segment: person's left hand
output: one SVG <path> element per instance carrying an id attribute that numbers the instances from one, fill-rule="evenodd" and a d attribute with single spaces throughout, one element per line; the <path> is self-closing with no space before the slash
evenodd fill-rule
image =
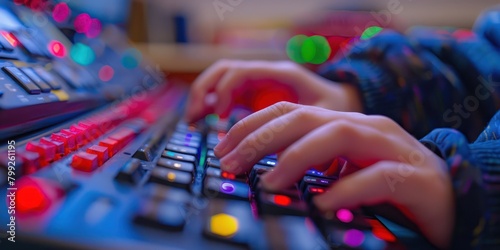
<path id="1" fill-rule="evenodd" d="M 223 170 L 237 174 L 246 172 L 264 156 L 283 150 L 273 171 L 266 173 L 261 179 L 265 188 L 272 190 L 279 190 L 287 187 L 298 181 L 309 168 L 327 163 L 340 156 L 356 167 L 345 172 L 353 172 L 333 184 L 326 193 L 314 197 L 314 202 L 319 209 L 325 211 L 333 211 L 343 208 L 351 208 L 363 205 L 373 205 L 384 202 L 392 203 L 417 224 L 428 239 L 440 248 L 448 247 L 452 231 L 454 216 L 454 205 L 452 185 L 443 160 L 429 150 L 397 124 L 388 118 L 380 116 L 369 116 L 358 113 L 337 112 L 321 108 L 290 103 L 281 102 L 253 114 L 235 124 L 215 149 L 215 153 L 220 159 Z"/>

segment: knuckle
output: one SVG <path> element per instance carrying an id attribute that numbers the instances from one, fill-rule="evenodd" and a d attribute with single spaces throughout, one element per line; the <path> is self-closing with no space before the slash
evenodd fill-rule
<path id="1" fill-rule="evenodd" d="M 243 120 L 238 121 L 231 129 L 227 134 L 227 137 L 231 136 L 236 132 L 241 131 L 245 131 L 247 128 L 248 127 L 246 119 L 241 119 Z"/>

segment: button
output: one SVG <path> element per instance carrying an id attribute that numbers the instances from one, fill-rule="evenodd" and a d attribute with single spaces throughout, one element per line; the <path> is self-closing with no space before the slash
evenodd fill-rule
<path id="1" fill-rule="evenodd" d="M 182 204 L 165 201 L 151 200 L 144 200 L 139 203 L 139 208 L 134 218 L 134 223 L 151 227 L 167 230 L 178 231 L 182 230 L 186 222 L 185 218 L 186 212 L 186 206 Z"/>
<path id="2" fill-rule="evenodd" d="M 43 137 L 41 138 L 40 139 L 40 143 L 43 144 L 52 145 L 55 147 L 56 151 L 56 155 L 55 160 L 59 159 L 60 158 L 65 155 L 65 149 L 64 144 L 63 142 L 54 140 L 47 137 Z"/>
<path id="3" fill-rule="evenodd" d="M 118 141 L 107 138 L 105 139 L 104 139 L 99 142 L 99 146 L 107 147 L 108 148 L 109 158 L 110 158 L 114 155 L 119 151 L 118 146 Z"/>
<path id="4" fill-rule="evenodd" d="M 312 185 L 307 185 L 304 191 L 304 196 L 303 196 L 305 201 L 310 202 L 313 196 L 314 197 L 316 195 L 321 194 L 326 192 L 326 187 L 322 186 Z"/>
<path id="5" fill-rule="evenodd" d="M 172 134 L 171 138 L 174 139 L 185 141 L 190 141 L 199 142 L 197 143 L 201 142 L 201 137 L 192 133 L 187 132 L 187 133 L 176 132 Z"/>
<path id="6" fill-rule="evenodd" d="M 72 151 L 76 149 L 76 143 L 75 138 L 73 135 L 69 135 L 61 133 L 53 133 L 50 138 L 53 140 L 63 142 L 64 144 L 65 150 L 65 154 L 67 154 Z"/>
<path id="7" fill-rule="evenodd" d="M 206 177 L 204 184 L 204 195 L 209 198 L 225 198 L 241 200 L 249 200 L 250 194 L 250 190 L 247 184 L 239 182 L 210 177 Z"/>
<path id="8" fill-rule="evenodd" d="M 122 167 L 116 177 L 117 180 L 119 180 L 123 182 L 127 182 L 133 184 L 137 184 L 142 178 L 144 174 L 144 170 L 142 169 L 140 161 L 136 159 L 131 159 Z"/>
<path id="9" fill-rule="evenodd" d="M 146 144 L 140 148 L 134 153 L 133 157 L 144 161 L 152 161 L 153 159 L 152 151 L 153 145 L 149 144 Z"/>
<path id="10" fill-rule="evenodd" d="M 68 129 L 62 129 L 60 132 L 70 137 L 73 137 L 75 141 L 77 148 L 79 148 L 85 145 L 84 137 L 83 134 L 82 134 L 78 132 L 74 132 Z"/>
<path id="11" fill-rule="evenodd" d="M 182 161 L 191 162 L 193 163 L 196 162 L 196 158 L 195 157 L 191 155 L 183 154 L 171 151 L 165 151 L 162 153 L 162 157 L 164 157 L 168 158 Z"/>
<path id="12" fill-rule="evenodd" d="M 220 177 L 221 173 L 221 170 L 218 168 L 209 167 L 205 170 L 205 174 L 206 176 L 215 177 Z"/>
<path id="13" fill-rule="evenodd" d="M 165 168 L 157 167 L 152 170 L 150 181 L 166 185 L 177 187 L 184 188 L 188 190 L 190 185 L 192 182 L 192 175 L 189 173 L 169 169 Z"/>
<path id="14" fill-rule="evenodd" d="M 86 144 L 89 142 L 93 140 L 93 136 L 90 133 L 89 129 L 80 126 L 75 124 L 73 124 L 72 126 L 71 124 L 70 131 L 79 135 L 77 136 L 81 136 L 83 140 L 82 144 Z"/>
<path id="15" fill-rule="evenodd" d="M 224 200 L 218 199 L 210 201 L 206 210 L 203 214 L 205 222 L 203 232 L 204 236 L 210 239 L 236 244 L 245 245 L 249 244 L 251 239 L 255 236 L 257 228 L 256 223 L 252 215 L 251 208 L 248 202 L 231 200 Z"/>
<path id="16" fill-rule="evenodd" d="M 101 166 L 106 162 L 109 158 L 108 148 L 106 147 L 95 145 L 94 145 L 89 148 L 85 151 L 88 153 L 97 155 L 98 159 L 98 165 Z"/>
<path id="17" fill-rule="evenodd" d="M 314 185 L 326 187 L 330 186 L 334 181 L 333 179 L 329 179 L 311 176 L 304 176 L 300 184 L 300 189 L 303 193 L 304 192 L 307 186 L 310 185 Z"/>
<path id="18" fill-rule="evenodd" d="M 192 173 L 194 173 L 195 169 L 194 164 L 187 162 L 185 162 L 173 160 L 162 158 L 160 158 L 157 164 L 159 166 L 168 168 L 182 171 Z"/>
<path id="19" fill-rule="evenodd" d="M 54 145 L 48 144 L 44 144 L 37 142 L 33 141 L 26 143 L 26 149 L 27 151 L 36 152 L 40 155 L 40 162 L 42 167 L 46 166 L 50 162 L 54 160 L 55 158 L 56 152 L 56 148 Z"/>
<path id="20" fill-rule="evenodd" d="M 167 143 L 166 149 L 170 151 L 173 151 L 186 154 L 195 155 L 197 154 L 197 149 L 190 147 L 183 146 L 179 146 L 174 144 L 169 143 L 168 145 Z"/>
<path id="21" fill-rule="evenodd" d="M 43 68 L 41 67 L 35 67 L 34 70 L 53 90 L 58 90 L 62 88 L 61 84 L 60 79 L 57 78 Z"/>
<path id="22" fill-rule="evenodd" d="M 256 164 L 252 169 L 249 175 L 249 182 L 253 188 L 254 187 L 258 184 L 258 183 L 260 180 L 260 175 L 261 175 L 266 172 L 270 171 L 274 168 L 270 167 Z"/>
<path id="23" fill-rule="evenodd" d="M 40 88 L 30 79 L 22 72 L 17 68 L 8 66 L 9 67 L 3 67 L 3 70 L 16 80 L 16 82 L 30 94 L 34 95 L 35 94 L 40 94 L 41 92 Z"/>
<path id="24" fill-rule="evenodd" d="M 311 170 L 306 171 L 305 175 L 308 176 L 324 178 L 334 180 L 338 179 L 337 178 L 337 176 L 331 175 L 327 175 L 322 172 L 313 169 L 309 169 Z"/>
<path id="25" fill-rule="evenodd" d="M 259 164 L 268 166 L 272 167 L 276 165 L 277 163 L 278 162 L 274 159 L 266 158 L 261 159 L 258 163 L 259 163 Z"/>
<path id="26" fill-rule="evenodd" d="M 71 165 L 74 169 L 86 172 L 91 172 L 95 170 L 98 166 L 98 157 L 97 155 L 84 152 L 79 152 L 73 156 L 72 160 Z"/>
<path id="27" fill-rule="evenodd" d="M 97 138 L 102 135 L 101 131 L 98 129 L 96 124 L 88 121 L 83 121 L 78 123 L 78 126 L 82 128 L 85 128 L 90 136 L 91 136 L 92 140 Z"/>
<path id="28" fill-rule="evenodd" d="M 13 36 L 13 35 L 8 32 L 4 31 L 2 31 L 0 37 L 0 44 L 3 48 L 5 50 L 9 52 L 12 52 L 14 49 L 14 45 L 12 44 L 16 44 L 18 43 L 16 39 Z"/>
<path id="29" fill-rule="evenodd" d="M 260 208 L 259 212 L 263 214 L 282 215 L 289 215 L 306 216 L 308 212 L 306 203 L 297 197 L 290 196 L 282 194 L 277 194 L 269 193 L 265 191 L 260 191 L 258 195 L 259 204 Z"/>
<path id="30" fill-rule="evenodd" d="M 207 162 L 207 167 L 211 167 L 220 168 L 220 161 L 218 159 L 214 158 L 207 158 L 206 164 Z"/>
<path id="31" fill-rule="evenodd" d="M 192 197 L 189 192 L 183 189 L 175 188 L 153 183 L 147 183 L 144 188 L 143 191 L 144 196 L 149 198 L 158 200 L 162 201 L 167 200 L 172 202 L 188 204 L 192 201 Z"/>
<path id="32" fill-rule="evenodd" d="M 195 148 L 199 148 L 200 144 L 199 142 L 193 141 L 185 141 L 173 138 L 168 141 L 173 144 Z"/>
<path id="33" fill-rule="evenodd" d="M 45 212 L 64 196 L 64 190 L 54 182 L 35 177 L 25 176 L 16 181 L 16 186 L 17 190 L 14 197 L 15 203 L 16 214 L 31 215 L 39 215 L 44 212 Z M 7 201 L 13 201 L 11 197 L 7 196 Z"/>
<path id="34" fill-rule="evenodd" d="M 35 73 L 33 69 L 29 68 L 21 68 L 22 71 L 39 87 L 43 93 L 47 93 L 51 91 L 51 87 L 41 78 Z"/>

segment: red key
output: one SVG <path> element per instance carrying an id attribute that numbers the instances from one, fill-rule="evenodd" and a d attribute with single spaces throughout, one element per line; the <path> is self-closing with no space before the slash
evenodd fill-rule
<path id="1" fill-rule="evenodd" d="M 72 159 L 71 166 L 75 169 L 86 172 L 90 172 L 94 170 L 98 167 L 98 157 L 97 155 L 84 152 L 78 152 L 78 153 L 74 155 Z"/>
<path id="2" fill-rule="evenodd" d="M 75 139 L 75 140 L 77 147 L 78 148 L 83 147 L 81 146 L 85 145 L 83 138 L 83 135 L 75 132 L 73 132 L 68 129 L 62 129 L 60 132 L 69 136 L 73 136 Z"/>
<path id="3" fill-rule="evenodd" d="M 67 154 L 72 151 L 76 149 L 76 145 L 75 136 L 73 135 L 69 135 L 61 133 L 53 133 L 50 138 L 56 141 L 60 141 L 64 143 L 65 150 L 65 154 Z"/>
<path id="4" fill-rule="evenodd" d="M 109 158 L 108 148 L 103 146 L 94 145 L 87 149 L 87 153 L 89 153 L 94 154 L 98 156 L 98 165 L 101 166 L 106 162 Z"/>
<path id="5" fill-rule="evenodd" d="M 56 155 L 55 160 L 57 160 L 63 156 L 64 156 L 65 152 L 64 142 L 53 140 L 47 137 L 43 137 L 39 140 L 41 144 L 45 144 L 52 145 L 56 147 Z"/>
<path id="6" fill-rule="evenodd" d="M 134 136 L 134 131 L 130 129 L 126 128 L 124 128 L 120 130 L 115 132 L 107 138 L 112 139 L 118 141 L 120 149 L 124 147 Z"/>
<path id="7" fill-rule="evenodd" d="M 71 132 L 76 133 L 83 138 L 83 144 L 87 144 L 89 142 L 93 140 L 93 138 L 91 137 L 89 132 L 88 129 L 81 127 L 75 124 L 73 124 L 72 126 L 71 124 L 70 130 Z"/>
<path id="8" fill-rule="evenodd" d="M 99 142 L 99 146 L 107 147 L 108 148 L 109 158 L 110 158 L 119 151 L 119 145 L 118 141 L 111 139 L 108 138 L 104 139 Z"/>
<path id="9" fill-rule="evenodd" d="M 20 152 L 18 153 L 20 157 L 22 160 L 22 171 L 25 175 L 33 173 L 37 170 L 40 169 L 40 157 L 39 153 L 27 151 L 23 151 L 25 152 Z"/>
<path id="10" fill-rule="evenodd" d="M 26 150 L 29 151 L 38 153 L 40 156 L 40 164 L 42 167 L 46 166 L 50 162 L 54 160 L 55 158 L 56 151 L 56 147 L 54 145 L 42 144 L 38 142 L 32 141 L 33 142 L 28 142 L 26 145 Z"/>
<path id="11" fill-rule="evenodd" d="M 92 136 L 93 139 L 97 139 L 98 137 L 102 135 L 101 131 L 100 131 L 95 123 L 85 120 L 86 121 L 79 122 L 78 125 L 83 128 L 85 128 L 89 131 L 89 135 Z"/>
<path id="12" fill-rule="evenodd" d="M 44 212 L 64 196 L 64 191 L 57 183 L 47 180 L 29 176 L 24 176 L 16 182 L 17 191 L 15 195 L 16 207 L 15 205 L 16 214 L 25 215 L 39 215 Z M 8 201 L 12 201 L 12 198 L 8 198 Z"/>

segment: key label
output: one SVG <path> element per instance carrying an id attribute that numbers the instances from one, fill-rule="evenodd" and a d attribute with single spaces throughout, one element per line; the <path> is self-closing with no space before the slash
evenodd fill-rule
<path id="1" fill-rule="evenodd" d="M 237 233 L 239 226 L 238 220 L 234 217 L 230 215 L 222 213 L 214 215 L 213 215 L 210 220 L 210 232 L 217 235 L 225 237 L 230 237 L 235 234 Z"/>

